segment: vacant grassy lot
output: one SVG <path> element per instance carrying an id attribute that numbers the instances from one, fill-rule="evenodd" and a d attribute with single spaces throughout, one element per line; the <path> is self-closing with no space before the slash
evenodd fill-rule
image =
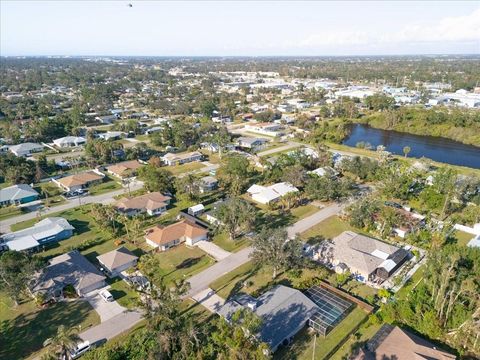
<path id="1" fill-rule="evenodd" d="M 43 349 L 43 342 L 48 338 L 53 336 L 60 325 L 64 325 L 69 328 L 79 326 L 83 329 L 96 325 L 100 322 L 99 316 L 86 301 L 77 300 L 69 302 L 63 302 L 52 305 L 44 309 L 38 308 L 33 301 L 27 301 L 15 307 L 11 300 L 0 293 L 0 345 L 0 359 L 19 359 L 24 358 L 37 351 Z"/>
<path id="2" fill-rule="evenodd" d="M 331 239 L 335 237 L 344 231 L 358 231 L 353 228 L 346 222 L 342 220 L 337 216 L 332 216 L 323 221 L 301 234 L 301 238 L 310 243 L 318 242 L 318 240 L 327 239 Z"/>
<path id="3" fill-rule="evenodd" d="M 380 328 L 383 324 L 370 324 L 368 321 L 361 325 L 359 329 L 351 335 L 348 339 L 335 353 L 331 355 L 330 360 L 342 360 L 347 358 L 356 348 L 359 344 L 368 341 Z"/>
<path id="4" fill-rule="evenodd" d="M 213 237 L 213 243 L 214 243 L 222 248 L 227 251 L 232 252 L 236 252 L 250 245 L 251 244 L 250 240 L 244 237 L 240 237 L 234 240 L 231 240 L 228 234 L 224 232 L 217 234 Z"/>
<path id="5" fill-rule="evenodd" d="M 182 244 L 166 251 L 154 255 L 158 259 L 159 269 L 152 269 L 158 276 L 162 276 L 167 283 L 173 282 L 180 279 L 184 279 L 197 273 L 216 262 L 200 249 L 196 247 L 190 248 Z"/>
<path id="6" fill-rule="evenodd" d="M 98 195 L 110 192 L 115 190 L 119 190 L 123 188 L 122 187 L 121 184 L 110 177 L 106 176 L 104 182 L 100 184 L 89 187 L 88 191 L 90 195 Z"/>
<path id="7" fill-rule="evenodd" d="M 296 335 L 292 345 L 284 348 L 282 348 L 275 353 L 274 359 L 305 360 L 316 359 L 314 360 L 332 359 L 329 355 L 350 333 L 356 327 L 367 317 L 367 313 L 356 306 L 326 337 L 317 336 L 315 349 L 315 353 L 313 354 L 314 333 L 306 328 Z"/>
<path id="8" fill-rule="evenodd" d="M 188 163 L 180 165 L 170 166 L 164 168 L 169 171 L 174 175 L 177 175 L 188 172 L 198 170 L 204 167 L 206 167 L 200 162 L 190 162 L 192 163 Z"/>

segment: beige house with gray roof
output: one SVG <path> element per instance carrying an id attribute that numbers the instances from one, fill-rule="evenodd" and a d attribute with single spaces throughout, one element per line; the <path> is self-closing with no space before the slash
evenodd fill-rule
<path id="1" fill-rule="evenodd" d="M 103 268 L 112 277 L 118 276 L 123 271 L 127 270 L 132 267 L 136 266 L 138 257 L 126 248 L 123 246 L 119 248 L 96 257 Z"/>
<path id="2" fill-rule="evenodd" d="M 391 245 L 373 238 L 350 231 L 345 231 L 333 239 L 322 242 L 318 252 L 318 259 L 323 262 L 334 267 L 336 271 L 342 273 L 348 269 L 357 280 L 365 282 L 370 281 L 376 281 L 380 282 L 386 280 L 408 258 L 409 254 L 407 250 Z"/>

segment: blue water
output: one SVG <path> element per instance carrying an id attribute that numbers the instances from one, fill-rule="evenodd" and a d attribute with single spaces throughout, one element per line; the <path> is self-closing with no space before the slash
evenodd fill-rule
<path id="1" fill-rule="evenodd" d="M 480 148 L 472 145 L 468 145 L 452 140 L 446 138 L 417 135 L 389 130 L 376 129 L 362 124 L 354 124 L 351 129 L 351 133 L 343 142 L 343 144 L 354 147 L 361 141 L 370 143 L 374 147 L 380 145 L 384 145 L 389 152 L 399 155 L 403 155 L 403 147 L 408 146 L 412 149 L 408 156 L 417 158 L 424 157 L 440 162 L 456 165 L 474 168 L 480 168 Z"/>

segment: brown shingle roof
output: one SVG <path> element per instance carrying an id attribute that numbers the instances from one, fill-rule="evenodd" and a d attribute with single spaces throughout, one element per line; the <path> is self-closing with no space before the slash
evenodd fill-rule
<path id="1" fill-rule="evenodd" d="M 131 251 L 123 246 L 119 248 L 106 253 L 101 255 L 97 257 L 97 260 L 105 266 L 110 270 L 114 270 L 116 268 L 129 263 L 134 260 L 138 259 L 138 257 L 134 255 Z"/>
<path id="2" fill-rule="evenodd" d="M 132 161 L 127 161 L 112 165 L 107 167 L 107 170 L 119 176 L 122 176 L 125 172 L 129 171 L 136 170 L 142 166 L 142 164 L 137 160 L 130 160 Z"/>
<path id="3" fill-rule="evenodd" d="M 119 209 L 125 211 L 136 209 L 140 210 L 143 209 L 150 210 L 154 210 L 166 206 L 171 197 L 164 195 L 159 192 L 153 192 L 142 195 L 128 199 L 126 198 L 121 199 L 117 202 L 115 206 Z"/>
<path id="4" fill-rule="evenodd" d="M 159 245 L 166 244 L 174 240 L 179 239 L 183 237 L 187 237 L 191 239 L 208 234 L 208 230 L 204 228 L 197 224 L 195 224 L 186 220 L 181 221 L 164 227 L 160 226 L 155 227 L 147 230 L 146 240 L 147 239 Z"/>
<path id="5" fill-rule="evenodd" d="M 80 185 L 84 185 L 90 182 L 91 182 L 103 179 L 103 176 L 102 176 L 98 174 L 93 171 L 89 171 L 87 172 L 81 173 L 68 176 L 57 180 L 59 183 L 66 187 L 76 186 Z"/>
<path id="6" fill-rule="evenodd" d="M 451 360 L 456 358 L 454 355 L 437 348 L 431 343 L 424 339 L 410 333 L 396 326 L 386 324 L 380 329 L 368 343 L 366 349 L 361 353 L 355 357 L 355 360 L 379 360 L 386 359 L 409 360 L 415 359 L 442 360 Z"/>

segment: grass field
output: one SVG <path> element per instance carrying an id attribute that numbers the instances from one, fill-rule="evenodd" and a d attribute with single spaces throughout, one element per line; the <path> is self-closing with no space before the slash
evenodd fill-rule
<path id="1" fill-rule="evenodd" d="M 184 279 L 191 276 L 216 262 L 200 249 L 196 247 L 190 248 L 182 244 L 166 251 L 155 254 L 155 255 L 159 261 L 159 268 L 154 270 L 158 276 L 162 276 L 167 283 L 170 283 L 183 278 Z"/>
<path id="2" fill-rule="evenodd" d="M 164 168 L 169 171 L 174 175 L 178 175 L 184 173 L 201 169 L 206 166 L 204 166 L 201 162 L 190 162 L 192 163 L 188 163 L 180 165 L 170 166 Z"/>
<path id="3" fill-rule="evenodd" d="M 457 244 L 461 246 L 466 246 L 471 239 L 473 239 L 474 235 L 460 231 L 456 231 L 455 233 L 455 237 L 457 240 Z"/>
<path id="4" fill-rule="evenodd" d="M 252 243 L 248 239 L 244 237 L 240 237 L 234 240 L 231 240 L 228 234 L 224 232 L 217 234 L 213 237 L 213 243 L 214 243 L 222 248 L 227 251 L 232 252 L 236 252 L 250 245 Z"/>
<path id="5" fill-rule="evenodd" d="M 107 176 L 105 177 L 106 181 L 100 184 L 89 187 L 88 192 L 89 190 L 89 195 L 98 195 L 110 192 L 116 190 L 118 190 L 123 189 L 122 188 L 121 184 L 111 178 Z"/>
<path id="6" fill-rule="evenodd" d="M 24 213 L 21 208 L 19 208 L 15 206 L 10 206 L 6 207 L 1 207 L 0 210 L 0 221 L 12 217 L 20 215 Z"/>
<path id="7" fill-rule="evenodd" d="M 344 231 L 352 230 L 353 231 L 357 231 L 348 224 L 348 223 L 342 220 L 337 216 L 332 216 L 323 221 L 301 234 L 301 238 L 310 243 L 314 243 L 322 239 L 331 239 L 335 237 Z"/>
<path id="8" fill-rule="evenodd" d="M 331 359 L 329 355 L 345 338 L 356 327 L 367 317 L 367 313 L 357 307 L 355 307 L 326 337 L 317 336 L 315 347 L 315 353 L 313 353 L 314 337 L 314 333 L 307 328 L 298 333 L 295 337 L 292 345 L 278 350 L 275 354 L 274 359 L 283 360 L 307 360 L 314 359 L 316 360 Z"/>
<path id="9" fill-rule="evenodd" d="M 27 301 L 15 307 L 11 300 L 0 293 L 0 345 L 0 359 L 19 359 L 27 357 L 32 353 L 42 349 L 44 341 L 56 333 L 58 326 L 63 325 L 69 328 L 79 326 L 83 329 L 96 325 L 100 322 L 99 316 L 87 302 L 78 300 L 67 302 L 61 302 L 50 306 L 44 309 L 38 308 L 33 301 Z"/>

